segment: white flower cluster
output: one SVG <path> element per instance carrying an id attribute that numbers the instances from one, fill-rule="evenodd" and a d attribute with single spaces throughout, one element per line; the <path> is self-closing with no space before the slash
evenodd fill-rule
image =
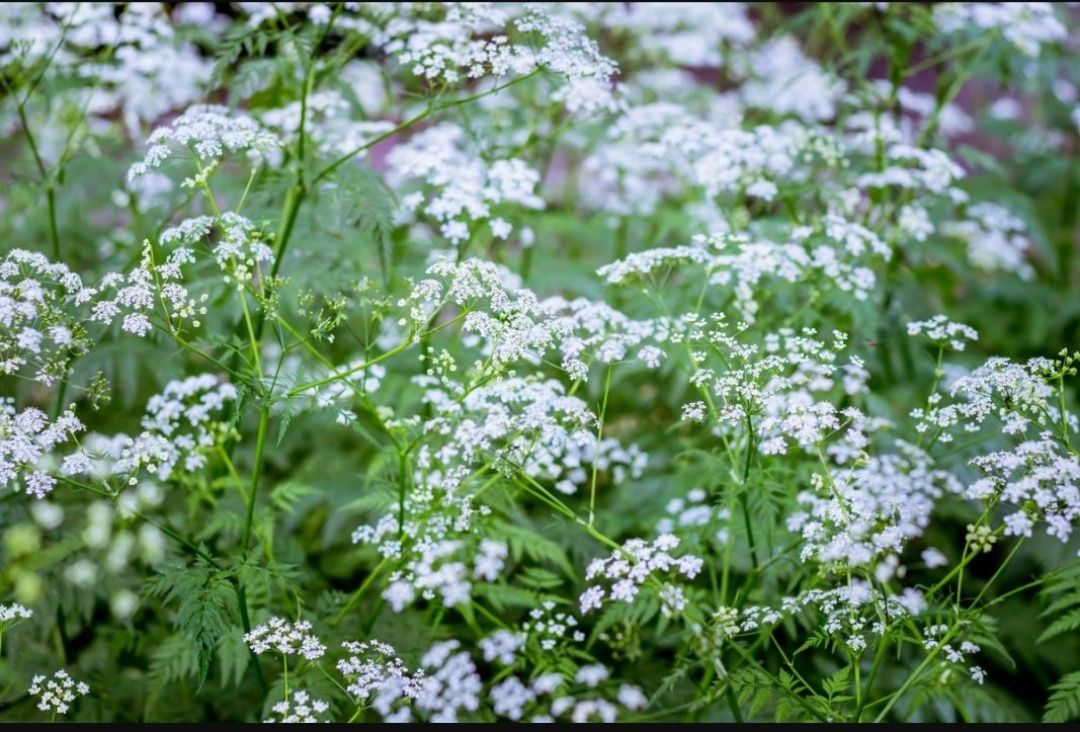
<path id="1" fill-rule="evenodd" d="M 954 350 L 963 352 L 967 341 L 978 341 L 978 331 L 962 323 L 949 320 L 947 316 L 938 314 L 925 321 L 912 321 L 907 324 L 907 335 L 912 336 L 923 336 L 935 344 L 947 344 Z"/>
<path id="2" fill-rule="evenodd" d="M 162 264 L 156 263 L 153 246 L 147 241 L 144 245 L 140 264 L 125 275 L 111 271 L 102 280 L 99 290 L 111 289 L 113 293 L 110 299 L 101 296 L 93 307 L 91 318 L 94 322 L 109 323 L 123 314 L 122 328 L 125 332 L 140 336 L 147 336 L 154 328 L 151 318 L 159 305 L 165 310 L 162 314 L 170 330 L 177 332 L 186 320 L 196 329 L 201 325 L 200 318 L 206 315 L 209 294 L 204 294 L 196 298 L 183 283 L 183 266 L 195 261 L 194 254 L 189 249 L 181 247 L 170 253 Z"/>
<path id="3" fill-rule="evenodd" d="M 618 720 L 620 708 L 633 711 L 644 708 L 648 701 L 638 686 L 622 684 L 614 693 L 614 701 L 589 695 L 587 690 L 593 689 L 609 679 L 609 670 L 599 663 L 579 668 L 572 681 L 584 688 L 572 695 L 563 690 L 568 683 L 561 673 L 553 672 L 538 675 L 527 685 L 515 676 L 510 676 L 491 689 L 490 694 L 493 712 L 514 722 L 523 719 L 528 709 L 534 709 L 529 721 L 536 723 L 550 723 L 563 720 L 578 724 L 592 722 L 614 723 Z M 582 691 L 587 695 L 580 699 Z"/>
<path id="4" fill-rule="evenodd" d="M 361 702 L 370 702 L 385 717 L 390 714 L 390 708 L 396 700 L 403 696 L 413 698 L 411 675 L 393 647 L 377 640 L 362 642 L 348 641 L 341 643 L 348 655 L 337 662 L 336 667 L 346 679 L 346 690 L 348 694 Z"/>
<path id="5" fill-rule="evenodd" d="M 78 697 L 87 695 L 90 690 L 88 685 L 84 682 L 76 682 L 66 670 L 59 669 L 50 678 L 43 675 L 35 675 L 32 679 L 29 689 L 30 695 L 39 697 L 37 708 L 42 711 L 57 714 L 66 714 Z"/>
<path id="6" fill-rule="evenodd" d="M 873 454 L 856 464 L 824 474 L 814 474 L 811 483 L 812 490 L 801 491 L 797 500 L 807 510 L 792 512 L 787 519 L 788 530 L 800 532 L 805 541 L 800 552 L 801 559 L 850 567 L 866 567 L 874 571 L 880 582 L 887 582 L 896 571 L 895 561 L 909 541 L 922 535 L 929 523 L 936 504 L 943 495 L 963 495 L 964 485 L 949 472 L 935 468 L 928 455 L 914 446 L 898 441 L 896 453 Z"/>
<path id="7" fill-rule="evenodd" d="M 668 338 L 669 323 L 665 318 L 636 320 L 602 302 L 579 298 L 568 301 L 556 296 L 542 301 L 541 305 L 555 316 L 550 326 L 558 342 L 557 346 L 562 358 L 562 366 L 571 379 L 586 380 L 590 363 L 613 364 L 636 359 L 648 369 L 657 369 L 666 356 L 664 349 L 650 343 L 664 343 Z"/>
<path id="8" fill-rule="evenodd" d="M 313 141 L 319 153 L 333 159 L 353 152 L 393 129 L 394 124 L 385 120 L 357 120 L 354 109 L 344 95 L 337 91 L 325 90 L 312 93 L 307 99 L 304 121 L 305 134 Z M 295 139 L 299 131 L 302 111 L 300 101 L 294 101 L 282 107 L 263 112 L 259 117 L 261 124 L 283 139 Z M 364 89 L 359 92 L 363 106 L 365 97 L 382 89 Z M 354 153 L 356 159 L 362 159 L 361 153 Z"/>
<path id="9" fill-rule="evenodd" d="M 779 37 L 769 41 L 756 51 L 748 63 L 754 74 L 741 88 L 741 94 L 747 106 L 766 109 L 781 115 L 791 115 L 809 122 L 825 121 L 835 116 L 838 104 L 845 91 L 845 84 L 823 70 L 818 64 L 803 53 L 797 41 L 789 37 Z"/>
<path id="10" fill-rule="evenodd" d="M 876 283 L 873 265 L 879 265 L 891 255 L 891 250 L 876 234 L 865 227 L 836 215 L 827 215 L 824 221 L 824 231 L 818 234 L 809 227 L 795 227 L 791 232 L 792 241 L 781 244 L 765 241 L 752 242 L 745 236 L 716 236 L 700 240 L 720 251 L 708 268 L 712 271 L 709 283 L 728 287 L 734 291 L 740 313 L 744 320 L 752 323 L 760 307 L 758 299 L 763 297 L 759 281 L 765 276 L 770 275 L 790 283 L 827 283 L 861 301 L 869 297 Z M 734 254 L 724 253 L 732 249 L 736 250 Z"/>
<path id="11" fill-rule="evenodd" d="M 1003 271 L 1012 272 L 1024 279 L 1031 279 L 1034 275 L 1034 270 L 1024 257 L 1032 245 L 1026 233 L 1027 229 L 1024 221 L 1002 206 L 992 203 L 980 203 L 969 206 L 965 220 L 946 222 L 942 227 L 943 234 L 962 240 L 966 244 L 968 259 L 976 268 L 988 272 Z"/>
<path id="12" fill-rule="evenodd" d="M 855 357 L 847 364 L 839 364 L 839 354 L 846 349 L 847 339 L 843 333 L 834 332 L 832 344 L 818 340 L 815 329 L 803 329 L 800 333 L 788 328 L 765 334 L 762 344 L 741 342 L 740 338 L 730 334 L 726 319 L 715 315 L 707 320 L 692 313 L 681 317 L 684 327 L 677 337 L 695 346 L 717 350 L 725 356 L 723 368 L 708 367 L 706 351 L 693 351 L 696 369 L 690 380 L 694 385 L 708 390 L 721 401 L 717 406 L 721 427 L 733 433 L 753 422 L 757 449 L 764 455 L 785 454 L 793 443 L 810 451 L 841 426 L 842 419 L 853 420 L 862 416 L 855 408 L 838 409 L 831 400 L 818 400 L 815 395 L 833 391 L 840 382 L 846 394 L 853 395 L 866 391 L 865 379 L 868 374 Z M 683 418 L 704 418 L 703 406 L 688 405 Z"/>
<path id="13" fill-rule="evenodd" d="M 19 603 L 13 603 L 9 605 L 0 605 L 0 630 L 10 627 L 22 619 L 28 619 L 32 617 L 33 613 L 30 609 Z"/>
<path id="14" fill-rule="evenodd" d="M 485 638 L 481 639 L 478 645 L 483 654 L 484 660 L 490 663 L 495 662 L 504 666 L 513 665 L 517 653 L 525 644 L 527 636 L 504 629 L 500 629 Z"/>
<path id="15" fill-rule="evenodd" d="M 414 709 L 424 715 L 428 721 L 435 723 L 456 723 L 460 711 L 476 711 L 480 705 L 483 683 L 474 663 L 467 652 L 459 650 L 462 644 L 455 639 L 434 644 L 421 659 L 421 669 L 411 678 L 411 684 L 395 683 L 390 689 L 384 684 L 379 690 L 375 707 L 386 721 L 408 722 L 413 720 L 410 706 L 401 706 L 391 713 L 391 707 L 397 699 L 408 699 Z"/>
<path id="16" fill-rule="evenodd" d="M 213 64 L 191 44 L 183 41 L 174 27 L 184 22 L 178 13 L 178 23 L 171 22 L 165 7 L 153 4 L 131 4 L 118 8 L 109 4 L 51 3 L 12 5 L 4 8 L 1 63 L 18 60 L 21 64 L 49 60 L 43 74 L 75 78 L 79 85 L 70 89 L 62 87 L 57 99 L 94 116 L 95 130 L 105 125 L 110 117 L 121 119 L 129 135 L 139 134 L 142 126 L 175 109 L 179 109 L 204 96 Z M 53 127 L 62 132 L 63 121 L 42 119 L 51 136 Z M 57 150 L 51 144 L 46 148 L 48 159 L 55 163 Z M 110 57 L 103 59 L 99 51 L 106 46 L 113 49 Z"/>
<path id="17" fill-rule="evenodd" d="M 572 379 L 581 380 L 587 376 L 590 362 L 611 364 L 630 358 L 632 349 L 637 349 L 637 357 L 649 368 L 657 367 L 663 354 L 657 347 L 643 347 L 646 340 L 667 341 L 667 323 L 662 320 L 634 320 L 603 303 L 580 298 L 568 301 L 557 296 L 541 300 L 530 290 L 521 286 L 520 279 L 505 268 L 485 260 L 469 259 L 459 263 L 440 260 L 427 269 L 430 278 L 415 284 L 409 297 L 397 303 L 408 314 L 399 323 L 426 324 L 443 306 L 454 305 L 466 312 L 462 330 L 467 334 L 465 345 L 481 345 L 486 369 L 501 372 L 517 361 L 538 364 L 549 349 L 559 349 L 564 369 Z"/>
<path id="18" fill-rule="evenodd" d="M 915 618 L 926 611 L 928 605 L 921 591 L 907 587 L 899 594 L 882 595 L 869 581 L 851 579 L 849 583 L 829 589 L 812 589 L 790 597 L 783 598 L 778 608 L 750 605 L 737 612 L 732 608 L 719 608 L 714 615 L 720 637 L 752 632 L 779 623 L 784 619 L 806 611 L 815 611 L 823 616 L 822 628 L 827 635 L 841 641 L 850 652 L 860 656 L 873 637 L 880 637 L 886 628 L 881 618 Z"/>
<path id="19" fill-rule="evenodd" d="M 457 640 L 437 642 L 425 653 L 417 670 L 411 673 L 391 645 L 374 640 L 342 643 L 349 655 L 336 665 L 345 678 L 347 693 L 372 709 L 386 722 L 457 722 L 462 712 L 474 712 L 486 707 L 499 718 L 517 721 L 531 714 L 531 721 L 540 722 L 566 718 L 574 722 L 615 721 L 620 709 L 637 710 L 645 707 L 647 700 L 639 687 L 624 684 L 610 691 L 615 701 L 596 695 L 595 690 L 608 680 L 611 672 L 601 664 L 581 665 L 571 679 L 578 689 L 569 689 L 570 680 L 560 672 L 539 673 L 527 684 L 515 676 L 506 676 L 485 693 L 483 680 L 473 660 Z M 486 662 L 509 666 L 524 642 L 521 636 L 507 631 L 500 631 L 479 642 Z"/>
<path id="20" fill-rule="evenodd" d="M 667 577 L 678 574 L 687 579 L 694 579 L 704 566 L 703 560 L 691 554 L 675 558 L 670 552 L 680 544 L 680 538 L 666 533 L 651 542 L 640 539 L 630 539 L 608 557 L 594 559 L 587 568 L 585 578 L 589 582 L 599 579 L 610 581 L 612 587 L 606 588 L 601 584 L 590 585 L 579 597 L 580 607 L 583 614 L 602 608 L 607 601 L 632 603 L 646 582 L 662 583 L 658 594 L 664 614 L 668 616 L 679 616 L 687 603 L 682 587 L 664 581 Z"/>
<path id="21" fill-rule="evenodd" d="M 967 488 L 968 497 L 982 501 L 997 499 L 1017 509 L 1004 518 L 1005 535 L 1031 537 L 1036 521 L 1044 523 L 1047 534 L 1065 542 L 1071 537 L 1074 526 L 1080 517 L 1080 461 L 1074 453 L 1063 452 L 1060 442 L 1045 434 L 1038 439 L 1021 442 L 1015 448 L 979 456 L 971 461 L 984 475 Z"/>
<path id="22" fill-rule="evenodd" d="M 756 30 L 743 3 L 645 2 L 625 3 L 605 2 L 601 3 L 580 3 L 570 10 L 589 24 L 633 39 L 628 45 L 628 52 L 652 61 L 660 60 L 674 65 L 695 68 L 724 67 L 729 49 L 746 47 L 756 39 Z"/>
<path id="23" fill-rule="evenodd" d="M 583 27 L 571 19 L 550 13 L 541 5 L 507 6 L 495 3 L 439 3 L 429 17 L 422 6 L 413 7 L 411 14 L 392 13 L 374 20 L 373 42 L 425 80 L 453 86 L 466 79 L 525 75 L 540 67 L 569 78 L 592 77 L 605 81 L 615 72 L 615 63 L 602 55 L 595 43 L 585 35 Z"/>
<path id="24" fill-rule="evenodd" d="M 244 152 L 253 160 L 257 160 L 281 146 L 281 141 L 274 135 L 266 131 L 252 118 L 232 112 L 225 107 L 214 105 L 196 105 L 189 108 L 167 126 L 156 128 L 147 141 L 147 152 L 143 160 L 131 166 L 128 173 L 128 179 L 139 177 L 157 168 L 181 151 L 194 155 L 194 160 L 205 170 L 217 164 L 228 154 Z"/>
<path id="25" fill-rule="evenodd" d="M 572 614 L 558 610 L 558 606 L 554 601 L 547 600 L 529 611 L 528 618 L 522 623 L 521 628 L 528 642 L 535 642 L 543 653 L 551 652 L 561 646 L 584 643 L 586 634 L 579 628 L 579 622 Z"/>
<path id="26" fill-rule="evenodd" d="M 435 514 L 422 525 L 425 533 L 404 548 L 396 538 L 388 540 L 383 539 L 394 527 L 395 521 L 388 515 L 374 528 L 362 527 L 353 534 L 354 543 L 365 542 L 366 531 L 372 534 L 384 556 L 394 556 L 390 552 L 398 553 L 407 552 L 405 565 L 391 573 L 383 597 L 394 612 L 400 612 L 420 597 L 426 600 L 439 599 L 447 608 L 469 602 L 473 585 L 471 579 L 495 581 L 504 565 L 508 551 L 504 543 L 486 539 L 481 542 L 479 552 L 474 554 L 467 551 L 465 542 L 460 540 L 430 540 L 436 531 L 445 531 L 448 523 L 444 515 Z M 466 563 L 471 557 L 474 564 L 471 572 Z M 452 528 L 459 530 L 459 525 Z"/>
<path id="27" fill-rule="evenodd" d="M 329 704 L 322 700 L 312 698 L 308 692 L 303 690 L 298 690 L 293 692 L 291 700 L 287 698 L 274 704 L 271 710 L 275 716 L 263 721 L 270 723 L 312 723 L 327 722 L 328 720 L 318 718 L 329 710 Z"/>
<path id="28" fill-rule="evenodd" d="M 207 373 L 169 382 L 160 393 L 152 397 L 147 404 L 146 413 L 141 422 L 143 432 L 126 441 L 116 465 L 117 474 L 131 476 L 131 481 L 142 469 L 162 479 L 170 477 L 179 463 L 185 472 L 197 471 L 206 465 L 205 453 L 221 439 L 225 426 L 220 414 L 228 404 L 237 398 L 236 387 L 226 382 L 220 382 L 216 375 Z"/>
<path id="29" fill-rule="evenodd" d="M 942 394 L 931 395 L 927 408 L 916 408 L 911 415 L 917 421 L 916 428 L 919 433 L 931 433 L 931 437 L 942 442 L 951 442 L 957 429 L 963 432 L 977 432 L 988 418 L 996 417 L 1002 424 L 1003 433 L 1011 435 L 1023 433 L 1031 423 L 1042 425 L 1061 418 L 1058 407 L 1054 402 L 1055 391 L 1043 377 L 1052 364 L 1046 358 L 1034 358 L 1023 364 L 1001 357 L 992 357 L 972 372 L 955 378 L 946 390 L 954 402 L 943 404 Z M 1065 415 L 1070 424 L 1070 429 L 1075 429 L 1075 416 Z"/>
<path id="30" fill-rule="evenodd" d="M 613 284 L 622 284 L 651 275 L 657 271 L 687 263 L 709 265 L 715 260 L 708 250 L 700 246 L 681 246 L 677 247 L 659 247 L 633 253 L 622 259 L 608 264 L 598 269 L 597 274 Z"/>
<path id="31" fill-rule="evenodd" d="M 1067 35 L 1066 28 L 1057 17 L 1053 3 L 1039 2 L 993 3 L 965 2 L 936 3 L 933 10 L 934 21 L 942 32 L 966 34 L 997 30 L 1015 47 L 1029 56 L 1038 56 L 1042 47 L 1063 41 Z"/>
<path id="32" fill-rule="evenodd" d="M 471 238 L 480 222 L 488 222 L 492 233 L 496 238 L 507 239 L 514 228 L 503 216 L 508 216 L 518 207 L 529 210 L 543 209 L 544 201 L 536 192 L 541 175 L 520 158 L 513 158 L 488 161 L 470 149 L 468 139 L 461 127 L 451 123 L 442 123 L 419 133 L 409 140 L 394 147 L 387 157 L 390 184 L 401 189 L 412 181 L 419 181 L 423 188 L 403 196 L 403 205 L 408 212 L 421 213 L 438 223 L 442 236 L 455 245 Z"/>
<path id="33" fill-rule="evenodd" d="M 44 255 L 20 249 L 12 249 L 0 261 L 0 375 L 16 374 L 26 366 L 35 368 L 34 379 L 48 385 L 66 376 L 73 359 L 87 352 L 92 343 L 83 323 L 85 316 L 74 315 L 73 311 L 92 302 L 98 291 L 84 286 L 80 277 L 63 264 L 50 262 Z"/>
<path id="34" fill-rule="evenodd" d="M 209 215 L 186 219 L 176 226 L 165 230 L 160 236 L 161 244 L 179 244 L 183 246 L 170 253 L 170 262 L 182 260 L 190 261 L 194 255 L 183 250 L 192 246 L 208 237 L 217 224 L 220 229 L 220 237 L 213 247 L 213 255 L 218 265 L 226 274 L 225 282 L 235 281 L 239 286 L 248 280 L 261 264 L 268 264 L 273 261 L 273 250 L 264 240 L 256 226 L 248 219 L 232 212 L 224 212 L 219 222 Z"/>
<path id="35" fill-rule="evenodd" d="M 15 482 L 21 477 L 21 488 L 39 500 L 45 498 L 55 487 L 58 480 L 49 473 L 45 463 L 50 455 L 58 446 L 74 439 L 85 427 L 70 409 L 61 414 L 56 420 L 50 420 L 44 412 L 31 406 L 18 412 L 12 399 L 3 397 L 0 401 L 0 485 L 20 491 L 20 486 Z M 73 472 L 65 465 L 63 472 L 69 475 Z"/>
<path id="36" fill-rule="evenodd" d="M 924 639 L 923 644 L 925 650 L 932 651 L 940 649 L 941 655 L 947 663 L 956 665 L 962 668 L 966 666 L 967 660 L 966 656 L 981 652 L 981 647 L 968 640 L 961 641 L 958 648 L 945 640 L 950 631 L 950 627 L 943 623 L 928 625 L 923 632 Z M 985 672 L 979 665 L 967 666 L 967 672 L 977 684 L 982 685 L 985 679 Z"/>
<path id="37" fill-rule="evenodd" d="M 583 201 L 587 207 L 623 214 L 652 213 L 663 200 L 700 191 L 708 200 L 721 195 L 748 195 L 771 202 L 777 195 L 779 183 L 807 178 L 812 167 L 806 162 L 820 158 L 828 165 L 839 157 L 836 143 L 792 120 L 776 126 L 760 125 L 746 130 L 736 125 L 738 115 L 725 115 L 718 120 L 704 119 L 682 106 L 667 101 L 628 107 L 615 121 L 607 134 L 581 165 Z M 717 209 L 706 206 L 707 216 L 698 211 L 695 216 L 722 227 L 726 222 Z"/>
<path id="38" fill-rule="evenodd" d="M 936 149 L 924 149 L 911 144 L 899 143 L 888 147 L 885 152 L 886 167 L 882 171 L 867 172 L 856 177 L 855 185 L 863 189 L 879 189 L 896 188 L 947 196 L 960 202 L 966 201 L 966 194 L 953 187 L 953 183 L 965 176 L 963 169 L 944 152 Z"/>
<path id="39" fill-rule="evenodd" d="M 693 488 L 683 497 L 670 499 L 665 506 L 666 515 L 657 522 L 656 531 L 658 535 L 669 534 L 698 534 L 718 524 L 723 527 L 714 531 L 712 538 L 720 545 L 726 544 L 730 537 L 729 526 L 731 515 L 730 510 L 726 508 L 717 509 L 707 503 L 707 493 L 700 488 Z"/>
<path id="40" fill-rule="evenodd" d="M 566 395 L 563 385 L 558 381 L 510 376 L 470 390 L 452 383 L 425 391 L 424 400 L 434 406 L 434 416 L 423 425 L 424 433 L 449 437 L 447 443 L 431 456 L 443 465 L 473 465 L 481 460 L 497 468 L 519 470 L 532 477 L 553 481 L 559 491 L 571 495 L 587 482 L 590 467 L 611 472 L 616 483 L 641 474 L 647 458 L 635 445 L 624 449 L 616 439 L 608 438 L 598 442 L 595 429 L 596 417 L 581 399 Z"/>
<path id="41" fill-rule="evenodd" d="M 697 236 L 692 246 L 648 249 L 602 267 L 597 273 L 613 285 L 658 275 L 670 268 L 687 264 L 703 270 L 709 284 L 733 293 L 740 316 L 748 323 L 754 322 L 765 298 L 777 292 L 779 283 L 833 286 L 859 300 L 868 299 L 877 280 L 872 267 L 891 255 L 891 249 L 871 230 L 836 215 L 828 215 L 820 232 L 806 226 L 791 227 L 788 241 L 780 243 L 765 239 L 753 240 L 746 234 L 717 233 Z M 770 278 L 771 287 L 763 287 L 764 278 Z"/>
<path id="42" fill-rule="evenodd" d="M 280 617 L 270 617 L 267 622 L 255 627 L 244 635 L 244 640 L 255 654 L 261 654 L 269 652 L 279 653 L 285 656 L 299 655 L 308 660 L 317 660 L 325 654 L 326 646 L 311 631 L 313 626 L 309 620 L 301 620 L 291 623 Z"/>
<path id="43" fill-rule="evenodd" d="M 506 545 L 491 538 L 476 539 L 479 532 L 474 517 L 487 517 L 491 512 L 485 504 L 474 507 L 472 495 L 463 483 L 472 470 L 461 455 L 462 443 L 448 424 L 445 432 L 450 441 L 440 451 L 425 443 L 419 448 L 417 471 L 410 477 L 413 484 L 401 503 L 388 511 L 375 524 L 358 527 L 352 534 L 353 543 L 374 544 L 382 556 L 398 560 L 399 564 L 389 577 L 383 596 L 393 611 L 400 612 L 419 598 L 430 600 L 438 599 L 449 608 L 469 601 L 474 579 L 489 582 L 497 580 L 509 554 Z"/>

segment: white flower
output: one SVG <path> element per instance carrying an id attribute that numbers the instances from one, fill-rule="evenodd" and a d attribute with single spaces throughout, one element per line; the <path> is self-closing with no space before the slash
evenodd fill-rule
<path id="1" fill-rule="evenodd" d="M 593 688 L 609 678 L 610 674 L 609 670 L 604 666 L 600 664 L 592 664 L 580 668 L 577 672 L 574 678 L 575 682 Z"/>
<path id="2" fill-rule="evenodd" d="M 29 688 L 30 695 L 39 697 L 37 708 L 41 711 L 64 715 L 68 712 L 72 703 L 80 696 L 84 696 L 89 693 L 89 686 L 83 682 L 76 682 L 65 670 L 59 669 L 50 678 L 43 675 L 34 675 Z"/>
<path id="3" fill-rule="evenodd" d="M 495 661 L 504 666 L 513 664 L 516 654 L 525 644 L 525 636 L 521 634 L 502 629 L 481 640 L 479 646 L 483 653 L 484 659 L 489 662 Z"/>
<path id="4" fill-rule="evenodd" d="M 945 315 L 937 315 L 925 321 L 913 321 L 908 323 L 907 332 L 909 336 L 916 336 L 923 335 L 932 342 L 939 343 L 948 343 L 954 350 L 963 351 L 967 341 L 978 341 L 978 334 L 976 330 L 962 323 L 950 321 Z"/>
<path id="5" fill-rule="evenodd" d="M 244 635 L 244 640 L 255 654 L 274 652 L 287 656 L 292 655 L 299 655 L 308 660 L 317 660 L 324 655 L 326 648 L 317 637 L 310 633 L 312 626 L 311 621 L 301 620 L 291 624 L 280 617 L 272 617 L 267 623 L 257 626 Z"/>
<path id="6" fill-rule="evenodd" d="M 192 154 L 204 168 L 211 167 L 218 162 L 227 154 L 245 152 L 254 157 L 259 157 L 281 146 L 281 142 L 273 135 L 265 131 L 250 117 L 233 113 L 225 107 L 214 105 L 197 105 L 191 107 L 166 127 L 158 127 L 147 140 L 147 153 L 142 161 L 133 165 L 128 172 L 128 178 L 133 179 L 159 167 L 179 150 Z"/>
<path id="7" fill-rule="evenodd" d="M 0 629 L 10 626 L 22 619 L 29 619 L 33 614 L 30 609 L 18 603 L 13 603 L 9 605 L 0 605 Z"/>
<path id="8" fill-rule="evenodd" d="M 329 703 L 318 699 L 313 699 L 305 690 L 298 690 L 293 692 L 291 700 L 287 698 L 274 704 L 271 709 L 274 715 L 263 721 L 271 723 L 310 723 L 327 722 L 328 720 L 318 718 L 329 710 Z"/>

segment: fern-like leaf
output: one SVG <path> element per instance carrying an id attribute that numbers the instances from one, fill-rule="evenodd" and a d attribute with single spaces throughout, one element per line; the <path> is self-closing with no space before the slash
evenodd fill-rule
<path id="1" fill-rule="evenodd" d="M 1080 718 L 1080 671 L 1075 671 L 1066 675 L 1051 687 L 1052 693 L 1044 710 L 1043 722 L 1054 723 L 1060 723 Z"/>

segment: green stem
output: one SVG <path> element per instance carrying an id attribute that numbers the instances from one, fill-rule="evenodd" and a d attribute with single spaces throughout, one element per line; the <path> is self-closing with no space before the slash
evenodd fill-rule
<path id="1" fill-rule="evenodd" d="M 410 337 L 394 348 L 359 365 L 322 379 L 306 383 L 289 390 L 286 396 L 291 397 L 311 389 L 315 389 L 348 377 L 354 374 L 406 350 L 416 340 L 411 334 Z"/>
<path id="2" fill-rule="evenodd" d="M 294 228 L 298 212 L 306 196 L 306 190 L 299 182 L 287 192 L 280 225 L 275 238 L 275 250 L 274 259 L 270 272 L 270 278 L 276 277 L 280 269 L 288 243 Z"/>
<path id="3" fill-rule="evenodd" d="M 239 611 L 241 619 L 241 624 L 245 634 L 250 633 L 251 627 L 246 598 L 246 591 L 243 585 L 238 578 L 232 577 L 232 582 L 236 591 Z M 256 680 L 264 694 L 268 691 L 268 685 L 263 674 L 261 666 L 258 657 L 253 650 L 249 649 L 249 665 L 253 670 Z"/>
<path id="4" fill-rule="evenodd" d="M 870 694 L 874 680 L 881 665 L 887 653 L 888 643 L 888 634 L 883 634 L 882 638 L 877 650 L 871 670 L 866 679 L 864 690 L 861 695 L 861 698 L 851 720 L 853 723 L 858 723 Z"/>
<path id="5" fill-rule="evenodd" d="M 941 650 L 958 632 L 958 626 L 954 625 L 935 647 L 930 652 L 896 692 L 891 695 L 884 707 L 874 719 L 875 724 L 881 722 L 895 704 L 918 679 L 922 672 L 934 661 Z"/>
<path id="6" fill-rule="evenodd" d="M 59 261 L 61 252 L 58 230 L 55 189 L 51 181 L 47 184 L 46 193 L 49 217 L 50 236 L 52 245 L 52 256 L 54 260 Z"/>
<path id="7" fill-rule="evenodd" d="M 612 365 L 608 364 L 606 371 L 603 396 L 598 419 L 597 442 L 594 456 L 590 487 L 589 516 L 588 522 L 591 527 L 594 522 L 596 487 L 598 473 L 599 453 L 603 436 L 603 430 L 610 388 L 612 371 Z"/>
<path id="8" fill-rule="evenodd" d="M 441 104 L 431 106 L 409 118 L 394 128 L 356 147 L 325 166 L 314 178 L 314 183 L 318 183 L 331 174 L 338 168 L 360 153 L 397 134 L 428 117 L 441 111 L 469 103 L 494 94 L 530 78 L 541 72 L 539 68 L 530 73 L 486 91 Z"/>
<path id="9" fill-rule="evenodd" d="M 367 576 L 361 585 L 349 598 L 346 603 L 334 618 L 330 624 L 335 626 L 339 625 L 369 588 L 377 577 L 390 561 L 389 557 L 384 557 Z"/>
<path id="10" fill-rule="evenodd" d="M 399 466 L 399 496 L 398 519 L 399 526 L 398 535 L 399 540 L 404 539 L 405 505 L 407 496 L 409 479 L 408 470 L 408 459 L 405 451 L 398 450 Z"/>
<path id="11" fill-rule="evenodd" d="M 254 519 L 256 501 L 260 475 L 262 466 L 264 449 L 269 419 L 269 405 L 264 405 L 260 411 L 256 440 L 256 447 L 251 482 L 251 486 L 248 498 L 243 537 L 241 544 L 245 558 L 249 552 Z"/>
<path id="12" fill-rule="evenodd" d="M 739 705 L 735 696 L 734 691 L 730 684 L 726 684 L 725 687 L 724 695 L 736 723 L 742 724 L 744 722 Z"/>
<path id="13" fill-rule="evenodd" d="M 748 481 L 754 449 L 754 429 L 751 417 L 747 415 L 748 440 L 742 477 L 742 487 L 739 496 L 752 563 L 752 569 L 756 571 L 759 565 L 755 539 L 750 514 Z"/>

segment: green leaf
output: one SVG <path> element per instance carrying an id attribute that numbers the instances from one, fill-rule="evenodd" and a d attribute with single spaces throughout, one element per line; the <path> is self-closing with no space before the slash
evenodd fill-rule
<path id="1" fill-rule="evenodd" d="M 532 608 L 538 606 L 539 598 L 537 593 L 508 585 L 500 584 L 477 584 L 473 590 L 474 594 L 487 600 L 498 612 L 510 607 Z"/>
<path id="2" fill-rule="evenodd" d="M 1048 723 L 1061 723 L 1080 718 L 1080 671 L 1074 671 L 1061 678 L 1056 684 L 1051 687 L 1052 693 L 1045 707 L 1042 721 Z"/>
<path id="3" fill-rule="evenodd" d="M 190 641 L 184 633 L 179 632 L 173 634 L 151 651 L 149 666 L 149 677 L 152 690 L 163 690 L 168 686 L 185 678 L 195 676 L 197 669 L 196 660 L 190 649 Z"/>
<path id="4" fill-rule="evenodd" d="M 239 685 L 248 667 L 251 657 L 249 649 L 243 638 L 243 632 L 241 628 L 234 627 L 222 635 L 218 643 L 217 652 L 222 688 Z"/>
<path id="5" fill-rule="evenodd" d="M 545 569 L 538 567 L 528 567 L 517 576 L 517 580 L 522 584 L 528 587 L 539 589 L 551 589 L 563 586 L 565 585 L 565 579 L 554 573 Z"/>
<path id="6" fill-rule="evenodd" d="M 1065 633 L 1075 631 L 1080 628 L 1080 608 L 1076 608 L 1058 618 L 1046 628 L 1037 640 L 1039 644 Z"/>
<path id="7" fill-rule="evenodd" d="M 182 668 L 197 678 L 200 684 L 206 679 L 215 648 L 218 642 L 235 620 L 236 602 L 235 590 L 223 573 L 209 567 L 204 562 L 188 567 L 176 564 L 164 571 L 162 575 L 146 585 L 145 592 L 161 597 L 166 603 L 177 602 L 177 610 L 174 626 L 187 641 L 186 652 L 190 657 L 190 665 L 174 663 L 171 670 Z"/>
<path id="8" fill-rule="evenodd" d="M 495 537 L 504 540 L 509 545 L 513 556 L 517 559 L 524 555 L 535 561 L 546 561 L 555 565 L 572 579 L 576 579 L 576 573 L 562 546 L 526 527 L 502 523 L 493 528 Z"/>
<path id="9" fill-rule="evenodd" d="M 297 504 L 306 497 L 319 494 L 322 492 L 319 488 L 308 483 L 296 481 L 286 481 L 277 485 L 270 491 L 270 502 L 278 510 L 288 515 L 294 512 Z"/>

